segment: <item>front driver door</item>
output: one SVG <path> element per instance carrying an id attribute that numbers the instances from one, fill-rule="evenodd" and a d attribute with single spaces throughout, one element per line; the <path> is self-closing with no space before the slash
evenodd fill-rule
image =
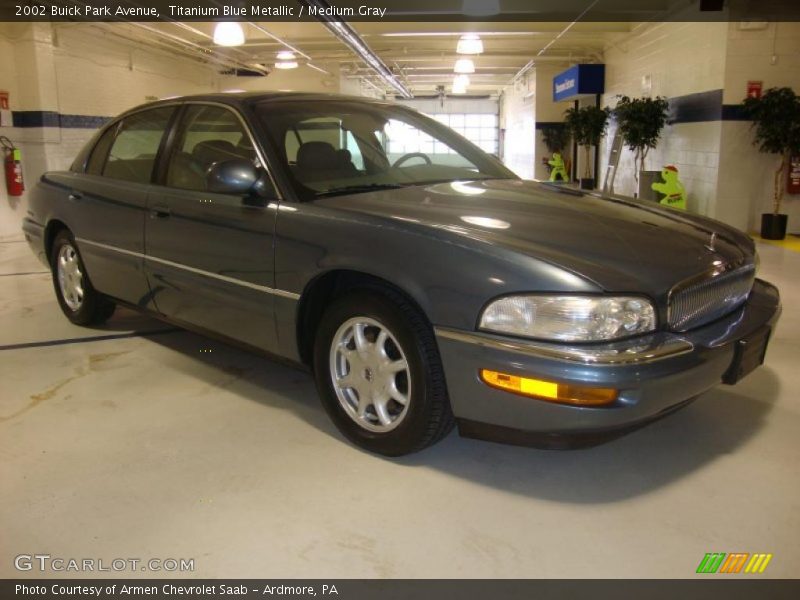
<path id="1" fill-rule="evenodd" d="M 206 172 L 215 162 L 245 158 L 261 165 L 251 137 L 239 115 L 229 108 L 219 104 L 187 104 L 172 143 L 167 165 L 160 184 L 153 187 L 148 197 L 148 216 L 145 221 L 145 267 L 158 311 L 175 320 L 230 337 L 268 351 L 277 350 L 273 303 L 274 273 L 273 239 L 276 211 L 244 202 L 243 197 L 209 192 L 206 185 Z"/>

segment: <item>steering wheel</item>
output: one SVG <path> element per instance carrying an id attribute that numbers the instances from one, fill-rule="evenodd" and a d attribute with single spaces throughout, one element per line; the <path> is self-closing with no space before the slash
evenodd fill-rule
<path id="1" fill-rule="evenodd" d="M 396 160 L 392 165 L 392 168 L 397 168 L 403 163 L 413 158 L 422 158 L 426 164 L 431 165 L 432 162 L 429 156 L 421 152 L 412 152 L 403 155 Z"/>

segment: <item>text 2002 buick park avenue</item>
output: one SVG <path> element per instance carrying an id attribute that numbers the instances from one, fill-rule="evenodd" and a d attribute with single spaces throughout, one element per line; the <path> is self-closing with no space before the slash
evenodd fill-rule
<path id="1" fill-rule="evenodd" d="M 383 102 L 334 96 L 265 93 L 208 95 L 161 101 L 133 109 L 103 127 L 66 172 L 46 173 L 33 191 L 23 230 L 36 253 L 52 268 L 55 291 L 64 314 L 75 324 L 96 324 L 110 317 L 116 303 L 132 306 L 189 329 L 213 334 L 312 368 L 326 410 L 344 435 L 367 450 L 401 456 L 442 439 L 457 422 L 461 435 L 551 446 L 587 444 L 661 416 L 721 382 L 733 383 L 762 363 L 770 333 L 781 311 L 777 288 L 756 278 L 755 246 L 747 236 L 718 222 L 641 202 L 580 194 L 517 178 L 500 162 L 438 122 L 406 108 Z"/>

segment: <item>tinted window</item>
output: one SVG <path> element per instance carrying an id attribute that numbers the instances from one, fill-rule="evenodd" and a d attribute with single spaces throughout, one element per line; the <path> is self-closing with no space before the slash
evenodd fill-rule
<path id="1" fill-rule="evenodd" d="M 98 175 L 102 174 L 103 169 L 118 126 L 114 125 L 107 130 L 99 139 L 92 152 L 86 167 L 86 172 L 90 174 Z"/>
<path id="2" fill-rule="evenodd" d="M 256 160 L 256 155 L 249 137 L 237 116 L 230 110 L 218 106 L 190 105 L 184 115 L 179 136 L 168 166 L 167 185 L 177 188 L 202 191 L 206 191 L 206 173 L 211 166 L 218 162 L 237 159 Z"/>
<path id="3" fill-rule="evenodd" d="M 140 183 L 146 183 L 150 182 L 156 157 L 162 138 L 174 109 L 173 107 L 166 107 L 136 113 L 126 118 L 122 121 L 103 170 L 103 175 L 111 178 Z"/>

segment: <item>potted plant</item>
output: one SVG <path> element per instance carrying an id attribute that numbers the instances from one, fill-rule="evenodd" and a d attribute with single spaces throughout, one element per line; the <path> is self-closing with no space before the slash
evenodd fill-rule
<path id="1" fill-rule="evenodd" d="M 785 239 L 788 216 L 780 212 L 784 189 L 785 173 L 791 155 L 800 153 L 800 97 L 790 87 L 768 89 L 760 98 L 749 97 L 743 102 L 744 114 L 752 120 L 755 133 L 754 145 L 758 146 L 761 152 L 775 154 L 781 158 L 774 176 L 773 213 L 762 213 L 761 230 L 761 237 L 767 239 Z"/>
<path id="2" fill-rule="evenodd" d="M 595 180 L 592 175 L 591 160 L 591 146 L 598 146 L 606 131 L 608 116 L 608 110 L 595 106 L 587 106 L 582 108 L 575 107 L 568 109 L 565 113 L 565 122 L 577 144 L 584 147 L 585 157 L 584 178 L 580 179 L 580 189 L 595 189 Z"/>
<path id="3" fill-rule="evenodd" d="M 638 187 L 640 198 L 643 190 L 647 196 L 653 193 L 650 188 L 651 183 L 660 176 L 660 171 L 653 171 L 643 177 L 645 162 L 648 152 L 657 145 L 661 132 L 667 121 L 669 105 L 667 99 L 659 96 L 654 98 L 630 98 L 626 96 L 621 96 L 613 112 L 617 122 L 618 134 L 622 136 L 626 146 L 634 152 L 635 172 L 634 176 Z"/>

